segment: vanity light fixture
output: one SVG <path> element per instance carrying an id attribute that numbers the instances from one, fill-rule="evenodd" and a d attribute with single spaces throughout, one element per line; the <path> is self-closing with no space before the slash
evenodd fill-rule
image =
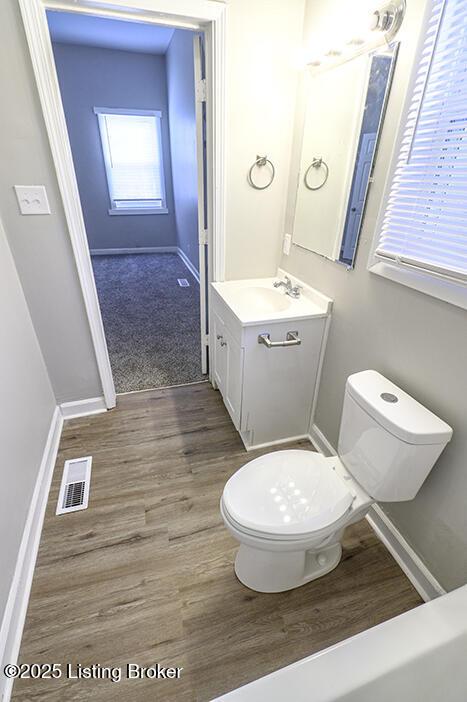
<path id="1" fill-rule="evenodd" d="M 402 2 L 392 2 L 388 5 L 374 11 L 370 27 L 372 31 L 379 31 L 384 33 L 385 37 L 388 42 L 396 35 L 402 23 L 404 17 L 406 6 L 405 0 Z"/>
<path id="2" fill-rule="evenodd" d="M 384 45 L 389 45 L 396 35 L 400 28 L 406 11 L 406 0 L 394 0 L 375 9 L 370 16 L 367 28 L 362 27 L 362 35 L 352 37 L 340 47 L 333 46 L 327 50 L 320 56 L 306 60 L 306 65 L 317 70 L 323 70 L 345 62 L 355 57 Z"/>

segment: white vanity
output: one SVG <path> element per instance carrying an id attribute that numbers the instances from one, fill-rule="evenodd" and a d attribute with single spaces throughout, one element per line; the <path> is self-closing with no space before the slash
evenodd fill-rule
<path id="1" fill-rule="evenodd" d="M 332 300 L 292 277 L 292 285 L 300 285 L 300 296 L 296 298 L 289 295 L 283 286 L 277 288 L 273 285 L 284 278 L 285 272 L 279 269 L 277 277 L 211 283 L 211 309 L 212 379 L 215 387 L 219 389 L 233 422 L 247 449 L 308 436 L 318 385 L 330 318 Z"/>

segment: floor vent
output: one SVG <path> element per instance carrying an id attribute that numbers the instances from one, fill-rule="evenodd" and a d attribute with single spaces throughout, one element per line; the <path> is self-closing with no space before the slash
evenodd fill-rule
<path id="1" fill-rule="evenodd" d="M 56 512 L 56 515 L 85 509 L 89 506 L 88 505 L 90 482 L 91 472 L 92 456 L 66 460 L 64 467 Z"/>
<path id="2" fill-rule="evenodd" d="M 190 284 L 186 278 L 181 278 L 183 279 L 177 279 L 178 283 L 180 287 L 189 287 L 190 285 Z"/>

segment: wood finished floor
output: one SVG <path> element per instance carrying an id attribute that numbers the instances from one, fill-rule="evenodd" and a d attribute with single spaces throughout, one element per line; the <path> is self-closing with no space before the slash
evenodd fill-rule
<path id="1" fill-rule="evenodd" d="M 128 662 L 184 666 L 180 681 L 123 680 L 117 683 L 106 680 L 22 680 L 15 683 L 13 698 L 16 702 L 124 701 L 203 702 L 421 604 L 418 594 L 364 520 L 346 530 L 342 563 L 330 574 L 295 591 L 277 594 L 258 594 L 247 589 L 237 581 L 232 568 L 237 545 L 221 523 L 218 504 L 225 480 L 244 463 L 264 451 L 246 453 L 218 394 L 207 383 L 120 396 L 117 410 L 93 417 L 66 422 L 50 494 L 20 655 L 21 662 L 55 662 L 123 666 Z M 64 460 L 90 454 L 93 458 L 90 504 L 88 510 L 56 517 L 54 513 Z M 311 445 L 303 441 L 299 446 L 312 450 Z"/>

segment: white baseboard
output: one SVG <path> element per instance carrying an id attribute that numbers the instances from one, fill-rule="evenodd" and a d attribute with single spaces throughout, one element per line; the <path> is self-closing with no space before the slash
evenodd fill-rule
<path id="1" fill-rule="evenodd" d="M 60 408 L 63 419 L 71 419 L 101 413 L 107 411 L 107 408 L 105 402 L 104 397 L 97 397 L 77 401 L 67 402 L 60 404 Z"/>
<path id="2" fill-rule="evenodd" d="M 31 500 L 20 546 L 12 582 L 0 630 L 0 651 L 1 671 L 7 663 L 13 664 L 17 662 L 30 593 L 50 486 L 57 455 L 63 424 L 63 418 L 58 406 L 54 412 Z M 13 684 L 13 680 L 7 679 L 2 674 L 0 685 L 0 698 L 3 702 L 7 702 L 10 698 Z"/>
<path id="3" fill-rule="evenodd" d="M 332 445 L 318 427 L 314 423 L 311 427 L 309 438 L 311 442 L 319 452 L 328 457 L 337 455 L 337 452 Z"/>
<path id="4" fill-rule="evenodd" d="M 426 602 L 446 593 L 441 585 L 406 540 L 391 520 L 384 512 L 379 505 L 374 504 L 366 516 L 367 521 L 406 575 L 422 598 Z M 313 423 L 310 432 L 310 440 L 320 453 L 326 456 L 338 455 L 336 451 L 321 430 Z"/>
<path id="5" fill-rule="evenodd" d="M 375 504 L 370 509 L 366 517 L 367 521 L 404 572 L 424 601 L 427 602 L 447 593 L 409 544 L 379 505 Z"/>
<path id="6" fill-rule="evenodd" d="M 177 246 L 177 252 L 179 256 L 185 265 L 199 284 L 200 278 L 198 270 L 197 270 L 181 248 Z"/>
<path id="7" fill-rule="evenodd" d="M 123 248 L 94 249 L 90 249 L 91 256 L 110 255 L 144 254 L 153 253 L 178 253 L 178 246 L 161 246 L 159 247 L 145 247 Z"/>

